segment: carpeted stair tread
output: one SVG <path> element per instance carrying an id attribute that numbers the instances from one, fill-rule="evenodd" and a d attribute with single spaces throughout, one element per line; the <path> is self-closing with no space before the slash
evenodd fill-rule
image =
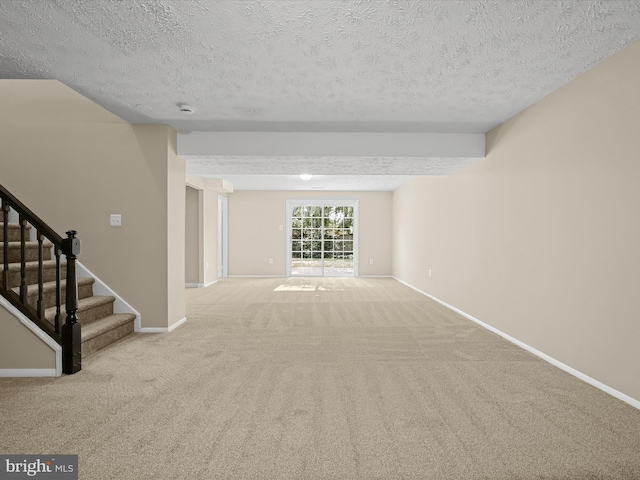
<path id="1" fill-rule="evenodd" d="M 116 298 L 112 296 L 93 296 L 88 298 L 78 299 L 78 318 L 83 325 L 87 322 L 82 319 L 82 313 L 88 310 L 110 304 L 112 305 Z M 56 312 L 54 307 L 50 307 L 45 310 L 45 318 L 52 323 L 54 322 Z M 61 310 L 63 317 L 63 322 L 66 315 L 65 305 L 61 305 Z"/>
<path id="2" fill-rule="evenodd" d="M 20 272 L 21 268 L 21 262 L 14 262 L 8 264 L 8 270 L 13 273 L 14 272 Z M 37 261 L 30 261 L 25 263 L 26 270 L 37 270 L 39 262 Z M 56 268 L 56 259 L 53 260 L 47 260 L 43 261 L 43 268 Z M 61 275 L 65 276 L 66 272 L 66 262 L 62 261 L 60 262 L 61 269 Z"/>
<path id="3" fill-rule="evenodd" d="M 25 248 L 38 248 L 40 242 L 34 241 L 25 241 Z M 21 242 L 19 241 L 9 241 L 8 244 L 9 249 L 16 248 L 20 248 Z M 50 249 L 54 245 L 48 241 L 43 241 L 43 248 Z M 0 242 L 0 249 L 3 249 L 4 242 Z"/>
<path id="4" fill-rule="evenodd" d="M 20 225 L 17 223 L 8 223 L 8 235 L 9 241 L 20 241 Z M 0 241 L 4 241 L 4 222 L 0 222 Z M 26 232 L 27 238 L 29 238 L 29 231 L 32 227 L 28 223 L 25 228 Z"/>
<path id="5" fill-rule="evenodd" d="M 57 282 L 53 281 L 43 283 L 43 294 L 51 292 L 55 292 Z M 90 277 L 82 277 L 78 279 L 78 286 L 79 288 L 83 286 L 92 285 L 95 283 L 95 279 Z M 27 286 L 27 292 L 28 296 L 34 296 L 38 294 L 38 284 L 31 284 Z M 64 291 L 66 290 L 66 283 L 64 280 L 61 284 L 61 290 Z M 19 294 L 19 287 L 14 287 L 13 290 L 15 293 Z"/>
<path id="6" fill-rule="evenodd" d="M 81 326 L 81 332 L 82 344 L 104 333 L 114 329 L 129 322 L 135 321 L 135 314 L 112 314 L 111 316 L 105 317 L 86 326 Z"/>
<path id="7" fill-rule="evenodd" d="M 30 261 L 25 263 L 25 277 L 27 284 L 37 284 L 38 280 L 38 261 Z M 57 272 L 56 269 L 56 260 L 43 260 L 43 278 L 44 282 L 55 281 Z M 18 261 L 17 263 L 10 263 L 8 271 L 9 271 L 10 287 L 15 287 L 20 285 L 21 279 L 21 265 Z M 63 284 L 66 277 L 66 262 L 61 262 L 60 267 L 60 277 Z"/>
<path id="8" fill-rule="evenodd" d="M 20 240 L 15 242 L 8 242 L 8 262 L 13 263 L 20 262 L 21 254 L 21 244 Z M 25 261 L 29 262 L 38 260 L 39 250 L 40 243 L 36 242 L 30 242 L 25 242 Z M 43 260 L 51 260 L 51 247 L 54 245 L 46 240 L 43 244 Z M 0 242 L 0 259 L 3 259 L 4 253 L 4 242 Z"/>

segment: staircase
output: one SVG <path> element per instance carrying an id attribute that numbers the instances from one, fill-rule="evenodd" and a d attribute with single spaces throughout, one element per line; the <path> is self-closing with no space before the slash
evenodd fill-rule
<path id="1" fill-rule="evenodd" d="M 81 325 L 81 348 L 83 360 L 97 351 L 132 333 L 134 329 L 135 314 L 114 314 L 115 297 L 93 295 L 94 278 L 78 278 L 78 320 Z M 56 260 L 52 258 L 52 243 L 44 241 L 42 268 L 43 286 L 42 308 L 44 312 L 44 318 L 53 326 L 55 325 L 57 292 L 56 283 Z M 26 241 L 25 246 L 25 282 L 27 286 L 28 304 L 38 311 L 39 283 L 39 241 Z M 21 228 L 19 224 L 8 223 L 8 258 L 9 264 L 8 285 L 16 294 L 20 294 L 21 276 Z M 66 287 L 64 280 L 66 273 L 66 268 L 60 268 L 62 301 L 60 322 L 64 323 L 66 314 L 64 303 Z M 0 222 L 0 260 L 4 254 L 4 224 Z M 26 225 L 27 232 L 31 231 L 31 225 Z"/>

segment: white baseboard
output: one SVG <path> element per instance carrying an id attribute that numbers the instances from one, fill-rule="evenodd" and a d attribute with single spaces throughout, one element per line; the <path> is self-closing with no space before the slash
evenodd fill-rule
<path id="1" fill-rule="evenodd" d="M 206 288 L 216 283 L 217 283 L 218 280 L 214 280 L 216 281 L 209 282 L 205 284 L 199 283 L 185 283 L 185 288 Z"/>
<path id="2" fill-rule="evenodd" d="M 425 292 L 394 276 L 394 279 L 408 287 L 428 297 L 453 311 L 514 344 L 535 355 L 545 361 L 589 384 L 630 405 L 640 410 L 640 400 L 635 399 L 595 379 L 534 348 L 486 323 L 451 305 Z"/>
<path id="3" fill-rule="evenodd" d="M 273 274 L 275 275 L 229 275 L 224 278 L 292 278 L 285 275 L 277 275 Z"/>
<path id="4" fill-rule="evenodd" d="M 56 369 L 0 369 L 0 377 L 56 377 L 62 375 L 57 373 Z"/>
<path id="5" fill-rule="evenodd" d="M 188 318 L 184 317 L 167 328 L 161 327 L 143 327 L 138 330 L 139 333 L 168 333 L 174 330 L 186 322 Z"/>

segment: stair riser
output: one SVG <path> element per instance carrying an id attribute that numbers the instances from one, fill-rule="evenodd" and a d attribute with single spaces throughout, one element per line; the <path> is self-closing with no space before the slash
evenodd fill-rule
<path id="1" fill-rule="evenodd" d="M 43 294 L 44 308 L 52 307 L 56 305 L 56 294 L 55 289 Z M 80 285 L 78 288 L 78 299 L 91 297 L 93 293 L 92 285 Z M 28 296 L 28 302 L 35 310 L 37 307 L 38 293 L 36 289 L 34 293 Z M 64 304 L 66 297 L 66 286 L 64 281 L 61 286 L 61 300 Z"/>
<path id="2" fill-rule="evenodd" d="M 114 329 L 104 333 L 92 339 L 82 343 L 82 353 L 83 359 L 100 349 L 134 332 L 134 322 L 132 321 Z"/>
<path id="3" fill-rule="evenodd" d="M 87 325 L 100 319 L 113 314 L 113 303 L 108 303 L 108 304 L 97 306 L 87 310 L 78 312 L 78 316 L 79 320 L 83 325 Z"/>
<path id="4" fill-rule="evenodd" d="M 10 246 L 8 253 L 8 263 L 16 263 L 21 261 L 21 249 L 19 245 L 15 246 Z M 32 245 L 28 245 L 25 252 L 27 262 L 32 261 L 38 261 L 38 249 L 36 244 L 35 249 Z M 51 252 L 50 248 L 44 247 L 43 250 L 43 260 L 51 260 Z M 2 244 L 0 244 L 0 263 L 4 261 L 4 249 Z"/>
<path id="5" fill-rule="evenodd" d="M 43 283 L 57 280 L 56 279 L 56 270 L 54 266 L 43 268 Z M 29 285 L 38 283 L 38 272 L 37 268 L 26 270 L 26 284 Z M 21 282 L 20 272 L 10 272 L 9 277 L 9 284 L 10 288 L 19 286 Z M 66 277 L 66 267 L 61 264 L 61 282 L 64 286 Z"/>

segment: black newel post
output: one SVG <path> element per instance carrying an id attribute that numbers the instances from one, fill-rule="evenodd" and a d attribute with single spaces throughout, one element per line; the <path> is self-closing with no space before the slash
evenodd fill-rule
<path id="1" fill-rule="evenodd" d="M 67 271 L 66 278 L 66 310 L 67 314 L 66 321 L 62 328 L 63 370 L 64 374 L 72 374 L 81 370 L 81 326 L 78 322 L 77 314 L 78 306 L 78 292 L 76 268 L 76 259 L 80 252 L 80 239 L 75 237 L 77 231 L 71 230 L 66 233 L 68 238 L 62 240 L 62 250 L 67 259 L 66 266 Z"/>

